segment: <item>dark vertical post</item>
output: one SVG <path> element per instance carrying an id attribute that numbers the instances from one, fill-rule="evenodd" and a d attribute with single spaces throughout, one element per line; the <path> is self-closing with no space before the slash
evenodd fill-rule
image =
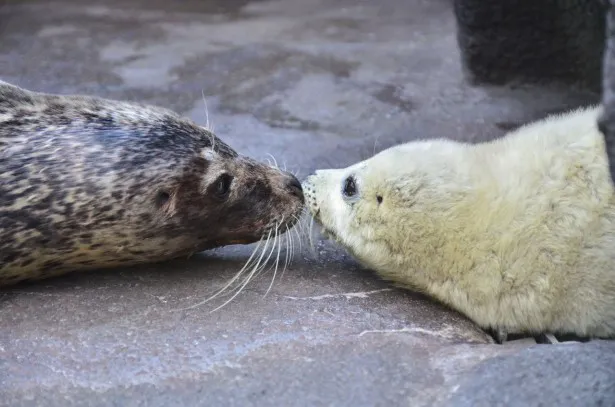
<path id="1" fill-rule="evenodd" d="M 598 121 L 599 130 L 604 134 L 609 164 L 610 172 L 612 181 L 615 181 L 615 0 L 606 0 L 607 5 L 606 20 L 606 41 L 603 62 L 603 83 L 602 96 L 603 112 Z"/>

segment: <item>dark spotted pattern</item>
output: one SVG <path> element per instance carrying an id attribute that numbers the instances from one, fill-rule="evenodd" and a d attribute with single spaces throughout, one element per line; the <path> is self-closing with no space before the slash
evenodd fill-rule
<path id="1" fill-rule="evenodd" d="M 296 178 L 292 175 L 237 154 L 234 150 L 207 130 L 171 111 L 156 107 L 82 96 L 63 96 L 34 93 L 0 82 L 0 285 L 47 277 L 75 270 L 136 264 L 168 259 L 223 245 L 256 241 L 278 223 L 290 228 L 303 207 L 303 194 Z M 224 198 L 216 194 L 216 180 L 222 173 L 232 177 L 230 192 Z"/>

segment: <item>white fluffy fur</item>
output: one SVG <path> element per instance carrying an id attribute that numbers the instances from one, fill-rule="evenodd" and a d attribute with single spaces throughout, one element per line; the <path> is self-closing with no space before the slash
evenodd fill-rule
<path id="1" fill-rule="evenodd" d="M 463 313 L 482 327 L 513 333 L 574 333 L 581 336 L 612 337 L 615 333 L 615 194 L 609 175 L 603 137 L 595 126 L 599 108 L 593 107 L 551 117 L 523 127 L 498 140 L 474 145 L 442 139 L 412 142 L 394 147 L 347 168 L 318 171 L 303 183 L 308 204 L 318 222 L 363 263 L 397 284 L 427 293 Z M 359 194 L 348 199 L 342 195 L 344 180 L 351 175 L 355 177 Z"/>

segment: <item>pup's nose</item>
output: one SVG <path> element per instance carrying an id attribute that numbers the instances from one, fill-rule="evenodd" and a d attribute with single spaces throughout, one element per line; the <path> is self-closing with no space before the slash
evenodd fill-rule
<path id="1" fill-rule="evenodd" d="M 290 193 L 298 198 L 303 202 L 304 200 L 304 196 L 302 187 L 300 182 L 294 175 L 290 174 L 287 182 L 287 186 L 290 191 Z"/>

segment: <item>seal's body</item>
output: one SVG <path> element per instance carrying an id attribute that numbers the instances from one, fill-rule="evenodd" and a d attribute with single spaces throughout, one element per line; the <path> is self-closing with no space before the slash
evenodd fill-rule
<path id="1" fill-rule="evenodd" d="M 615 196 L 609 173 L 603 137 L 595 124 L 601 108 L 588 108 L 549 118 L 520 128 L 499 140 L 475 145 L 446 140 L 417 141 L 393 147 L 348 168 L 318 171 L 304 182 L 307 203 L 316 219 L 324 229 L 366 265 L 399 285 L 425 292 L 466 315 L 483 328 L 506 334 L 569 333 L 584 337 L 611 337 L 615 335 Z"/>
<path id="2" fill-rule="evenodd" d="M 254 242 L 273 228 L 289 229 L 303 208 L 303 195 L 299 181 L 292 175 L 242 156 L 207 130 L 171 111 L 156 107 L 83 96 L 66 96 L 35 93 L 0 81 L 0 285 L 42 278 L 77 270 L 135 264 L 165 260 L 228 244 Z"/>

